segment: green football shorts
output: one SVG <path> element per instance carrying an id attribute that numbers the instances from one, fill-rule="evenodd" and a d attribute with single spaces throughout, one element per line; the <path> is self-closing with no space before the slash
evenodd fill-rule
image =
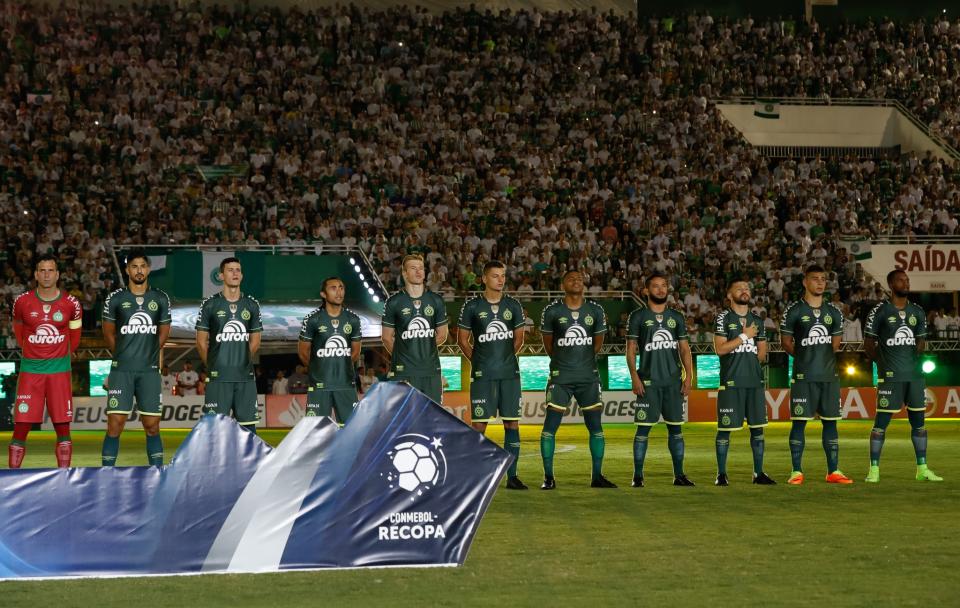
<path id="1" fill-rule="evenodd" d="M 683 396 L 681 392 L 681 383 L 670 386 L 653 386 L 645 385 L 644 396 L 638 396 L 635 405 L 635 425 L 642 426 L 653 426 L 657 424 L 662 416 L 665 423 L 669 425 L 680 425 L 684 423 Z"/>
<path id="2" fill-rule="evenodd" d="M 500 418 L 504 421 L 515 421 L 521 419 L 521 388 L 520 377 L 513 378 L 489 380 L 485 379 L 477 379 L 472 382 L 470 388 L 472 422 L 488 422 L 499 414 Z"/>
<path id="3" fill-rule="evenodd" d="M 256 383 L 252 380 L 235 382 L 213 381 L 206 383 L 205 394 L 204 414 L 214 413 L 229 416 L 232 412 L 237 422 L 243 426 L 256 425 L 259 421 Z"/>
<path id="4" fill-rule="evenodd" d="M 798 381 L 793 384 L 790 391 L 791 413 L 791 420 L 813 420 L 817 414 L 823 420 L 841 420 L 840 401 L 840 391 L 838 382 L 828 382 Z"/>
<path id="5" fill-rule="evenodd" d="M 763 387 L 728 387 L 720 386 L 717 402 L 717 411 L 718 431 L 733 431 L 742 429 L 745 417 L 749 428 L 757 428 L 767 426 L 768 420 L 765 399 L 765 392 Z"/>
<path id="6" fill-rule="evenodd" d="M 138 372 L 132 371 L 112 370 L 109 374 L 107 384 L 108 389 L 107 414 L 117 414 L 129 416 L 134 410 L 134 399 L 136 403 L 136 410 L 139 415 L 160 416 L 162 412 L 162 386 L 161 377 L 158 371 L 144 371 Z"/>
<path id="7" fill-rule="evenodd" d="M 309 388 L 307 396 L 307 416 L 330 416 L 335 410 L 337 423 L 346 424 L 358 402 L 358 394 L 356 388 L 338 389 L 319 389 Z"/>
<path id="8" fill-rule="evenodd" d="M 892 382 L 879 380 L 877 391 L 877 412 L 898 413 L 905 404 L 907 409 L 913 411 L 926 411 L 925 380 L 918 380 L 907 382 Z"/>
<path id="9" fill-rule="evenodd" d="M 552 381 L 547 385 L 545 397 L 547 406 L 565 413 L 569 410 L 571 401 L 575 398 L 581 411 L 587 411 L 602 408 L 602 392 L 599 380 L 592 380 L 584 382 L 559 383 Z"/>

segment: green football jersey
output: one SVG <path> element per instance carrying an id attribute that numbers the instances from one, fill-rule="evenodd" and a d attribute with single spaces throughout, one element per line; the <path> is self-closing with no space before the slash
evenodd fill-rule
<path id="1" fill-rule="evenodd" d="M 504 296 L 497 304 L 492 304 L 481 295 L 465 302 L 460 312 L 459 327 L 472 333 L 473 339 L 473 354 L 471 362 L 471 378 L 493 380 L 519 377 L 519 366 L 513 345 L 514 331 L 524 326 L 525 320 L 522 307 L 518 301 L 509 296 Z"/>
<path id="2" fill-rule="evenodd" d="M 638 308 L 631 313 L 628 322 L 627 340 L 636 340 L 638 347 L 638 375 L 645 385 L 654 386 L 673 386 L 681 381 L 683 372 L 679 354 L 679 341 L 688 339 L 684 316 L 676 310 L 667 308 L 661 313 L 657 313 L 648 308 Z"/>
<path id="3" fill-rule="evenodd" d="M 916 345 L 917 339 L 924 340 L 927 334 L 925 313 L 921 307 L 909 301 L 901 311 L 888 300 L 876 305 L 868 315 L 864 335 L 877 340 L 878 372 L 878 381 L 903 382 L 923 379 L 920 356 Z"/>
<path id="4" fill-rule="evenodd" d="M 159 369 L 160 346 L 158 333 L 160 325 L 169 325 L 171 322 L 169 297 L 165 292 L 149 287 L 143 296 L 137 296 L 127 288 L 122 288 L 111 293 L 105 301 L 101 318 L 116 325 L 116 344 L 113 355 L 112 368 L 127 371 L 146 371 Z"/>
<path id="5" fill-rule="evenodd" d="M 833 336 L 840 336 L 843 332 L 843 317 L 841 311 L 825 301 L 820 308 L 813 308 L 804 300 L 798 300 L 789 305 L 780 324 L 780 334 L 794 337 L 793 380 L 798 381 L 828 382 L 837 380 L 836 356 L 832 346 Z"/>
<path id="6" fill-rule="evenodd" d="M 220 292 L 205 299 L 201 304 L 199 317 L 195 329 L 209 332 L 207 367 L 210 381 L 238 382 L 253 379 L 254 375 L 249 346 L 250 334 L 262 331 L 260 304 L 252 297 L 241 293 L 237 301 L 231 302 Z"/>
<path id="7" fill-rule="evenodd" d="M 722 386 L 737 387 L 762 387 L 764 383 L 762 371 L 758 355 L 758 343 L 767 341 L 762 318 L 750 312 L 742 316 L 728 308 L 718 315 L 715 326 L 715 335 L 723 337 L 729 340 L 739 337 L 745 327 L 753 325 L 758 328 L 758 333 L 754 338 L 750 338 L 728 354 L 720 356 L 720 382 Z"/>
<path id="8" fill-rule="evenodd" d="M 440 373 L 439 353 L 436 341 L 436 330 L 448 323 L 445 307 L 442 297 L 434 292 L 426 290 L 420 298 L 413 298 L 404 290 L 393 295 L 386 300 L 382 322 L 384 327 L 395 328 L 395 340 L 389 377 L 404 377 L 431 376 Z"/>
<path id="9" fill-rule="evenodd" d="M 550 359 L 550 382 L 567 383 L 592 382 L 598 380 L 599 376 L 593 342 L 594 336 L 602 335 L 608 330 L 604 308 L 590 300 L 585 300 L 579 309 L 568 308 L 563 299 L 557 299 L 545 307 L 542 313 L 540 328 L 542 334 L 553 336 L 553 353 Z"/>
<path id="10" fill-rule="evenodd" d="M 309 376 L 311 385 L 321 389 L 355 388 L 355 371 L 351 356 L 353 344 L 362 340 L 360 317 L 348 309 L 343 308 L 338 316 L 332 317 L 323 305 L 308 314 L 302 322 L 299 340 L 311 343 L 311 352 L 309 362 Z"/>

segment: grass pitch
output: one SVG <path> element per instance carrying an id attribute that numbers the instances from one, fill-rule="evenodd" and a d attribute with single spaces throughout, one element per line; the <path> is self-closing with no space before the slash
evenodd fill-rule
<path id="1" fill-rule="evenodd" d="M 691 605 L 740 606 L 957 606 L 960 583 L 960 420 L 928 421 L 930 467 L 947 480 L 938 484 L 913 481 L 914 461 L 907 421 L 892 422 L 883 454 L 881 485 L 862 483 L 867 467 L 869 422 L 841 422 L 841 469 L 857 480 L 853 486 L 831 486 L 823 481 L 825 462 L 817 423 L 808 424 L 805 485 L 794 488 L 783 483 L 790 469 L 786 422 L 772 424 L 767 431 L 766 469 L 780 484 L 769 488 L 750 485 L 751 459 L 747 432 L 733 435 L 729 460 L 730 488 L 715 488 L 714 425 L 690 424 L 685 427 L 687 473 L 699 485 L 694 488 L 673 488 L 664 427 L 653 430 L 645 471 L 647 488 L 631 489 L 633 426 L 606 425 L 606 475 L 621 486 L 616 490 L 589 489 L 589 454 L 583 426 L 563 426 L 558 436 L 557 491 L 540 492 L 539 428 L 524 426 L 520 476 L 533 488 L 527 492 L 509 492 L 500 488 L 480 528 L 465 566 L 457 569 L 387 569 L 271 574 L 1 583 L 0 606 L 150 606 L 230 606 L 416 606 Z M 75 432 L 75 465 L 99 465 L 100 432 Z M 25 466 L 51 466 L 54 458 L 51 433 L 33 433 Z M 124 434 L 119 464 L 146 464 L 142 431 L 133 427 Z M 186 432 L 164 431 L 168 461 Z M 266 431 L 261 436 L 276 445 L 284 432 Z M 502 443 L 502 428 L 491 425 L 488 436 Z M 9 433 L 0 433 L 0 444 L 9 442 Z"/>

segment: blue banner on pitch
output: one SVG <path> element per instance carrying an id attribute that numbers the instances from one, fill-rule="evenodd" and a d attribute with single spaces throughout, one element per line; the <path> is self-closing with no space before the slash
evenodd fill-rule
<path id="1" fill-rule="evenodd" d="M 139 467 L 9 470 L 0 472 L 0 578 L 108 576 L 270 571 L 334 567 L 461 565 L 511 456 L 406 384 L 378 383 L 359 404 L 349 423 L 341 430 L 328 418 L 304 418 L 275 450 L 223 416 L 205 416 L 187 437 L 169 466 L 162 468 Z"/>

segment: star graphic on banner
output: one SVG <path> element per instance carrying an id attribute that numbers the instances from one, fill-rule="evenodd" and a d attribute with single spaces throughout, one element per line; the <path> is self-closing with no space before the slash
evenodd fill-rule
<path id="1" fill-rule="evenodd" d="M 434 437 L 431 443 L 431 444 L 434 449 L 438 449 L 442 447 L 442 443 L 440 438 L 438 437 Z"/>

